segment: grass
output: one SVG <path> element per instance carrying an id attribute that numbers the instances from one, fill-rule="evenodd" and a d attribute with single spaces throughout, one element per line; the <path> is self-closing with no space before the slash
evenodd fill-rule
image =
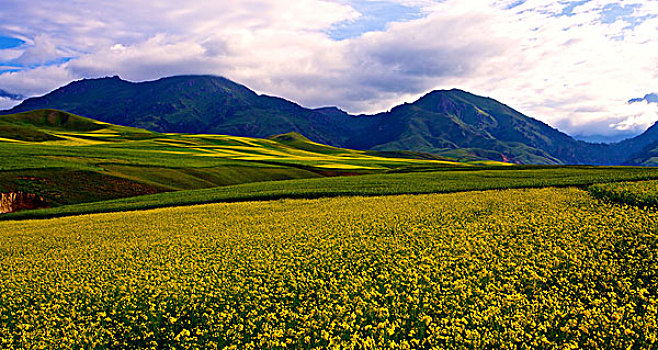
<path id="1" fill-rule="evenodd" d="M 596 184 L 588 187 L 588 191 L 595 197 L 617 203 L 645 207 L 654 207 L 658 206 L 658 181 L 641 181 L 637 182 L 630 182 L 612 183 Z"/>
<path id="2" fill-rule="evenodd" d="M 598 183 L 658 179 L 658 170 L 649 168 L 595 167 L 530 167 L 525 169 L 465 170 L 379 174 L 345 177 L 338 177 L 252 183 L 206 189 L 161 193 L 150 195 L 20 212 L 2 215 L 0 219 L 5 220 L 54 217 L 94 213 L 124 211 L 219 202 L 255 201 L 272 200 L 287 198 L 314 198 L 344 196 L 371 196 L 405 194 L 442 193 L 493 189 L 586 186 Z"/>
<path id="3" fill-rule="evenodd" d="M 263 139 L 218 135 L 161 134 L 139 129 L 113 125 L 58 111 L 42 110 L 0 117 L 0 192 L 24 191 L 42 196 L 53 206 L 88 202 L 147 193 L 198 189 L 254 182 L 375 173 L 418 168 L 439 169 L 450 167 L 479 167 L 483 165 L 448 161 L 442 158 L 431 159 L 411 159 L 412 156 L 429 157 L 412 153 L 399 153 L 409 158 L 392 158 L 383 153 L 335 148 L 312 142 L 297 134 L 278 135 L 270 139 Z M 125 185 L 125 191 L 99 186 L 82 191 L 77 190 L 89 183 L 97 183 L 99 178 L 109 183 Z M 74 174 L 66 178 L 61 174 Z"/>

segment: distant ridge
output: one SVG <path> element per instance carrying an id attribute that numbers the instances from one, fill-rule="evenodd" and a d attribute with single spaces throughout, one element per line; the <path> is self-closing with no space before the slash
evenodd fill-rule
<path id="1" fill-rule="evenodd" d="M 497 101 L 456 89 L 432 91 L 414 102 L 397 106 L 387 112 L 370 115 L 351 115 L 335 107 L 309 109 L 281 98 L 257 94 L 248 88 L 225 78 L 207 75 L 190 75 L 164 78 L 153 81 L 135 83 L 112 77 L 75 81 L 44 96 L 28 99 L 5 113 L 14 113 L 45 108 L 57 109 L 114 124 L 138 127 L 159 132 L 210 133 L 257 137 L 265 137 L 296 132 L 313 141 L 331 146 L 366 150 L 389 151 L 412 151 L 470 160 L 492 160 L 528 164 L 644 164 L 644 158 L 658 138 L 653 131 L 616 144 L 594 144 L 578 141 L 538 120 L 528 117 Z"/>

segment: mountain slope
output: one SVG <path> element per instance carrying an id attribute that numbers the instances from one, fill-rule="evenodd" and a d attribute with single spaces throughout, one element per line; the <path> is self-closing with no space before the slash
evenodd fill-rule
<path id="1" fill-rule="evenodd" d="M 45 109 L 19 113 L 12 115 L 0 115 L 0 138 L 14 140 L 39 142 L 40 141 L 47 141 L 64 140 L 63 136 L 69 133 L 75 133 L 96 132 L 102 130 L 104 134 L 110 133 L 114 136 L 119 136 L 126 139 L 142 139 L 148 137 L 154 137 L 158 133 L 136 128 L 123 126 L 113 125 L 101 122 L 69 113 L 50 109 Z"/>
<path id="2" fill-rule="evenodd" d="M 317 142 L 340 145 L 341 137 L 336 135 L 348 133 L 348 127 L 342 123 L 336 123 L 334 115 L 310 110 L 280 98 L 259 95 L 245 87 L 223 78 L 211 76 L 178 76 L 153 81 L 138 83 L 127 82 L 117 77 L 84 80 L 73 82 L 42 97 L 28 99 L 8 112 L 13 113 L 45 108 L 52 108 L 89 117 L 113 124 L 132 126 L 159 132 L 228 134 L 238 136 L 266 137 L 270 135 L 291 132 L 299 132 Z M 351 124 L 350 129 L 356 127 Z"/>
<path id="3" fill-rule="evenodd" d="M 540 121 L 528 117 L 492 99 L 477 96 L 461 90 L 431 92 L 413 103 L 396 107 L 389 112 L 378 115 L 383 122 L 380 126 L 380 138 L 368 139 L 369 143 L 358 145 L 363 147 L 387 150 L 399 149 L 410 145 L 416 150 L 449 155 L 466 150 L 477 157 L 521 163 L 546 164 L 573 163 L 606 164 L 606 160 L 598 156 L 606 146 L 602 145 L 593 145 L 578 141 Z"/>
<path id="4" fill-rule="evenodd" d="M 625 163 L 627 165 L 658 166 L 658 121 L 642 134 L 633 138 L 619 142 L 616 147 L 627 152 L 630 156 Z"/>
<path id="5" fill-rule="evenodd" d="M 257 94 L 246 87 L 223 78 L 212 76 L 176 76 L 148 82 L 135 83 L 124 81 L 117 77 L 81 80 L 58 89 L 42 97 L 28 99 L 8 112 L 12 113 L 42 108 L 54 108 L 116 124 L 138 127 L 160 132 L 210 133 L 257 137 L 296 132 L 315 142 L 338 147 L 384 151 L 413 151 L 471 160 L 487 159 L 517 163 L 548 164 L 622 164 L 627 160 L 631 143 L 634 154 L 649 145 L 650 141 L 641 141 L 611 145 L 594 144 L 578 141 L 540 121 L 530 118 L 495 100 L 477 96 L 461 90 L 434 91 L 414 102 L 395 107 L 391 111 L 372 115 L 350 115 L 334 107 L 308 109 L 280 98 Z"/>

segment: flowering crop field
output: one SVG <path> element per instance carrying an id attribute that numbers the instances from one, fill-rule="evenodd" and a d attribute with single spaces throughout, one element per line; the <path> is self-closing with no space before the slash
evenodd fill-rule
<path id="1" fill-rule="evenodd" d="M 614 202 L 639 206 L 658 206 L 658 181 L 638 181 L 636 182 L 604 183 L 592 185 L 588 189 L 590 193 L 599 198 L 606 199 Z"/>
<path id="2" fill-rule="evenodd" d="M 0 223 L 0 348 L 95 349 L 198 349 L 231 348 L 235 349 L 414 348 L 460 349 L 597 348 L 654 348 L 658 346 L 658 211 L 602 201 L 577 188 L 547 188 L 377 197 L 345 197 L 217 204 L 25 221 L 7 221 Z"/>

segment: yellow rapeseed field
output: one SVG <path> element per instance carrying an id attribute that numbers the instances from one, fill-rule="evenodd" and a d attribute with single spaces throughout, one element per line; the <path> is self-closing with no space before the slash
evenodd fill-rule
<path id="1" fill-rule="evenodd" d="M 654 210 L 612 204 L 595 199 L 583 190 L 564 188 L 377 197 L 349 197 L 313 200 L 288 200 L 260 203 L 218 204 L 127 213 L 104 214 L 35 221 L 0 223 L 0 349 L 130 349 L 139 348 L 164 349 L 317 349 L 334 348 L 357 349 L 465 349 L 657 348 L 658 328 L 658 213 Z"/>

